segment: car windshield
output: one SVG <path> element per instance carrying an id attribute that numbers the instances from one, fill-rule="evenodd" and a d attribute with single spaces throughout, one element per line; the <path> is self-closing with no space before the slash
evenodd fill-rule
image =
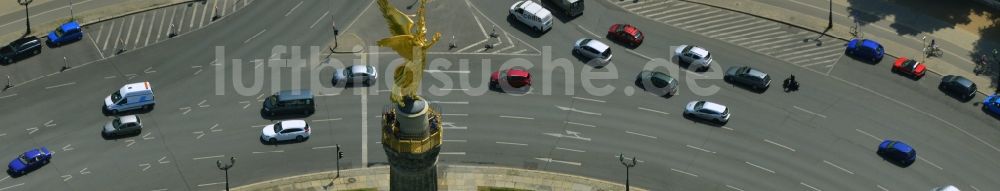
<path id="1" fill-rule="evenodd" d="M 602 57 L 605 58 L 609 58 L 611 55 L 611 49 L 609 48 L 607 49 L 602 53 Z"/>
<path id="2" fill-rule="evenodd" d="M 122 98 L 121 93 L 120 95 L 120 91 L 118 91 L 114 92 L 111 96 L 111 99 L 113 103 L 118 103 Z"/>
<path id="3" fill-rule="evenodd" d="M 916 63 L 918 63 L 914 60 L 908 60 L 904 62 L 904 68 L 912 70 L 912 69 L 916 67 Z"/>
<path id="4" fill-rule="evenodd" d="M 695 110 L 700 110 L 702 107 L 703 109 L 703 107 L 705 103 L 704 101 L 700 101 L 702 102 L 697 102 L 694 107 Z"/>
<path id="5" fill-rule="evenodd" d="M 29 159 L 26 155 L 22 154 L 18 156 L 18 159 L 24 164 L 28 164 Z"/>
<path id="6" fill-rule="evenodd" d="M 276 132 L 276 133 L 281 131 L 282 130 L 281 123 L 276 123 L 273 127 L 274 132 Z"/>
<path id="7" fill-rule="evenodd" d="M 585 39 L 581 41 L 580 45 L 585 45 L 589 43 L 592 39 Z"/>
<path id="8" fill-rule="evenodd" d="M 113 128 L 118 129 L 119 129 L 119 128 L 121 124 L 121 122 L 119 118 L 117 118 L 113 120 L 112 123 Z"/>
<path id="9" fill-rule="evenodd" d="M 642 32 L 636 32 L 635 38 L 638 39 L 642 38 Z"/>
<path id="10" fill-rule="evenodd" d="M 65 34 L 64 33 L 61 29 L 58 29 L 54 30 L 54 31 L 57 37 L 61 37 Z"/>

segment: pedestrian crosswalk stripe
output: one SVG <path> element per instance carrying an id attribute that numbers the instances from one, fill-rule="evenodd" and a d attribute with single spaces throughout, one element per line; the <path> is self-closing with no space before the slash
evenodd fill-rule
<path id="1" fill-rule="evenodd" d="M 754 26 L 746 27 L 732 31 L 724 31 L 720 30 L 720 32 L 724 32 L 725 33 L 712 34 L 708 33 L 704 34 L 707 36 L 711 36 L 722 37 L 727 35 L 731 35 L 735 33 L 740 33 L 745 32 L 749 30 L 760 30 L 756 32 L 765 31 L 760 29 L 771 27 L 773 28 L 770 30 L 775 30 L 779 28 L 774 26 L 776 25 L 772 23 L 766 23 L 764 24 Z M 745 36 L 746 33 L 743 33 L 744 35 L 739 35 L 741 36 Z"/>
<path id="2" fill-rule="evenodd" d="M 723 12 L 719 10 L 713 10 L 707 13 L 713 15 L 711 16 L 705 17 L 689 20 L 681 22 L 678 23 L 682 24 L 695 23 L 710 19 L 715 19 L 719 17 L 731 16 L 732 15 L 727 12 Z M 721 12 L 723 13 L 718 13 Z"/>

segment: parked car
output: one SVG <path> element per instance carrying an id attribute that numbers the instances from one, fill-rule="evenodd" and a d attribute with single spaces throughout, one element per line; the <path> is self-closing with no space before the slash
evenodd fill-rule
<path id="1" fill-rule="evenodd" d="M 975 83 L 968 79 L 962 76 L 951 75 L 943 76 L 938 88 L 942 91 L 951 95 L 956 96 L 964 100 L 969 100 L 976 96 L 975 95 L 977 91 L 977 87 Z"/>
<path id="2" fill-rule="evenodd" d="M 336 69 L 333 76 L 332 83 L 334 85 L 338 85 L 338 83 L 344 83 L 344 85 L 350 85 L 360 83 L 365 86 L 369 86 L 376 83 L 378 79 L 378 74 L 374 66 L 367 65 L 354 65 L 341 69 Z"/>
<path id="3" fill-rule="evenodd" d="M 0 60 L 5 64 L 11 64 L 17 61 L 28 58 L 32 56 L 40 54 L 42 48 L 40 39 L 34 36 L 31 36 L 18 39 L 1 48 L 0 49 Z"/>
<path id="4" fill-rule="evenodd" d="M 41 147 L 39 148 L 33 148 L 19 155 L 9 163 L 8 168 L 8 173 L 15 176 L 20 176 L 39 168 L 49 163 L 52 157 L 52 152 L 45 147 Z"/>
<path id="5" fill-rule="evenodd" d="M 546 2 L 560 10 L 563 14 L 569 17 L 573 17 L 578 16 L 583 14 L 584 8 L 584 0 L 546 0 Z"/>
<path id="6" fill-rule="evenodd" d="M 302 120 L 287 120 L 285 121 L 281 121 L 274 124 L 265 126 L 262 130 L 261 139 L 271 144 L 281 141 L 295 140 L 301 142 L 309 138 L 311 134 L 310 126 L 306 122 Z"/>
<path id="7" fill-rule="evenodd" d="M 657 95 L 662 96 L 671 96 L 676 94 L 678 89 L 678 81 L 672 77 L 664 73 L 656 71 L 647 70 L 643 70 L 638 74 L 634 83 L 637 87 L 641 88 L 646 91 L 651 92 Z"/>
<path id="8" fill-rule="evenodd" d="M 729 67 L 726 72 L 724 77 L 724 81 L 749 87 L 761 92 L 766 90 L 771 82 L 770 76 L 766 73 L 756 69 L 749 66 L 735 66 L 733 67 Z"/>
<path id="9" fill-rule="evenodd" d="M 891 70 L 895 73 L 906 75 L 913 78 L 920 78 L 925 75 L 926 71 L 926 67 L 924 64 L 912 59 L 909 59 L 905 57 L 899 57 L 894 63 Z"/>
<path id="10" fill-rule="evenodd" d="M 552 26 L 552 16 L 551 12 L 533 1 L 517 1 L 510 7 L 509 12 L 515 19 L 523 23 L 537 32 L 541 33 L 549 30 Z"/>
<path id="11" fill-rule="evenodd" d="M 263 103 L 262 112 L 263 113 L 270 116 L 275 116 L 281 114 L 296 114 L 309 115 L 315 112 L 314 97 L 311 90 L 305 89 L 300 90 L 286 90 L 280 91 L 266 98 Z"/>
<path id="12" fill-rule="evenodd" d="M 83 39 L 83 32 L 78 22 L 74 20 L 72 20 L 63 24 L 48 34 L 48 43 L 55 46 L 59 46 L 77 41 Z"/>
<path id="13" fill-rule="evenodd" d="M 513 68 L 509 69 L 491 72 L 489 87 L 492 89 L 498 89 L 503 88 L 502 83 L 508 85 L 513 88 L 519 88 L 531 85 L 531 75 L 529 71 L 519 68 Z"/>
<path id="14" fill-rule="evenodd" d="M 916 153 L 915 149 L 905 143 L 901 141 L 895 140 L 885 140 L 880 143 L 877 150 L 877 154 L 885 160 L 889 161 L 889 162 L 902 167 L 906 167 L 912 164 L 916 159 Z"/>
<path id="15" fill-rule="evenodd" d="M 574 43 L 573 49 L 573 53 L 582 56 L 587 59 L 587 62 L 595 61 L 601 64 L 606 64 L 610 62 L 612 55 L 610 47 L 606 44 L 597 40 L 588 38 L 581 38 Z"/>
<path id="16" fill-rule="evenodd" d="M 884 49 L 882 45 L 877 42 L 873 40 L 867 39 L 859 39 L 855 38 L 848 42 L 845 54 L 856 58 L 861 59 L 867 62 L 876 63 L 882 59 L 884 55 Z"/>
<path id="17" fill-rule="evenodd" d="M 1000 115 L 1000 95 L 996 94 L 992 94 L 994 95 L 987 96 L 984 100 L 982 104 L 982 109 L 987 112 L 994 115 Z"/>
<path id="18" fill-rule="evenodd" d="M 103 127 L 102 134 L 107 137 L 112 136 L 117 136 L 129 134 L 140 134 L 142 129 L 142 125 L 141 121 L 137 115 L 129 115 L 125 116 L 117 117 L 107 123 Z"/>
<path id="19" fill-rule="evenodd" d="M 147 111 L 151 110 L 155 104 L 154 96 L 149 82 L 141 82 L 137 83 L 126 84 L 117 91 L 108 96 L 104 100 L 104 111 L 111 114 L 116 115 L 121 112 L 132 110 L 141 109 Z"/>
<path id="20" fill-rule="evenodd" d="M 723 124 L 727 123 L 731 115 L 727 107 L 723 105 L 711 102 L 705 101 L 692 101 L 687 104 L 684 111 L 684 116 L 689 117 L 694 117 L 702 119 L 711 121 L 719 124 Z"/>
<path id="21" fill-rule="evenodd" d="M 628 24 L 613 24 L 609 29 L 607 35 L 606 35 L 608 39 L 624 44 L 631 47 L 636 47 L 642 44 L 645 36 L 643 34 L 638 28 L 632 25 Z"/>
<path id="22" fill-rule="evenodd" d="M 674 53 L 680 62 L 689 64 L 689 67 L 695 67 L 696 70 L 708 70 L 709 66 L 713 59 L 709 51 L 703 48 L 691 45 L 681 45 L 675 49 Z"/>

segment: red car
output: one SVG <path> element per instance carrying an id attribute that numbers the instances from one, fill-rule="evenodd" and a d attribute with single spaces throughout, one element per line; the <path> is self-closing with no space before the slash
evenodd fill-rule
<path id="1" fill-rule="evenodd" d="M 506 70 L 496 71 L 491 74 L 490 83 L 490 88 L 494 89 L 498 89 L 502 87 L 500 84 L 505 83 L 514 88 L 519 88 L 531 85 L 531 77 L 530 73 L 526 70 L 518 68 L 513 68 Z"/>
<path id="2" fill-rule="evenodd" d="M 922 77 L 926 73 L 926 69 L 924 64 L 919 62 L 915 60 L 909 59 L 905 57 L 899 57 L 894 63 L 891 70 L 895 73 L 900 73 L 916 78 Z"/>
<path id="3" fill-rule="evenodd" d="M 643 42 L 644 36 L 640 30 L 634 26 L 629 24 L 613 24 L 608 31 L 607 37 L 612 40 L 634 47 L 639 46 Z"/>

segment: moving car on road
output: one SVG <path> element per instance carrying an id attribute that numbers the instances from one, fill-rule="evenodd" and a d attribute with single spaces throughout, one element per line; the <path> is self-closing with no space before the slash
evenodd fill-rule
<path id="1" fill-rule="evenodd" d="M 277 92 L 277 93 L 266 98 L 263 104 L 262 112 L 270 116 L 273 116 L 281 114 L 298 114 L 309 115 L 315 112 L 314 102 L 314 98 L 311 90 L 305 89 L 300 90 L 285 90 Z"/>
<path id="2" fill-rule="evenodd" d="M 739 84 L 748 87 L 752 88 L 757 91 L 762 92 L 766 90 L 769 86 L 771 79 L 769 75 L 759 70 L 753 68 L 749 66 L 734 66 L 727 69 L 724 77 L 724 81 L 735 84 Z"/>
<path id="3" fill-rule="evenodd" d="M 83 33 L 79 24 L 77 21 L 70 21 L 63 24 L 48 34 L 48 44 L 55 46 L 59 46 L 77 41 L 83 39 Z"/>
<path id="4" fill-rule="evenodd" d="M 11 64 L 17 61 L 36 55 L 40 54 L 41 50 L 41 42 L 38 38 L 33 36 L 21 38 L 10 43 L 6 46 L 0 48 L 0 60 L 4 64 Z"/>
<path id="5" fill-rule="evenodd" d="M 52 152 L 45 147 L 41 147 L 39 148 L 34 148 L 30 150 L 26 151 L 18 156 L 9 163 L 8 168 L 8 173 L 12 175 L 17 176 L 23 175 L 29 172 L 39 168 L 49 163 L 52 157 Z"/>
<path id="6" fill-rule="evenodd" d="M 376 70 L 373 66 L 367 65 L 353 65 L 347 67 L 343 69 L 339 69 L 335 70 L 333 77 L 332 84 L 336 86 L 339 83 L 344 83 L 344 85 L 352 85 L 356 83 L 361 83 L 365 86 L 369 86 L 376 83 L 378 78 L 378 74 Z"/>
<path id="7" fill-rule="evenodd" d="M 506 88 L 502 85 L 507 85 L 513 88 L 519 88 L 531 85 L 531 75 L 528 71 L 521 68 L 514 67 L 510 69 L 491 72 L 489 87 L 492 89 L 497 89 Z"/>
<path id="8" fill-rule="evenodd" d="M 906 75 L 912 78 L 918 79 L 925 75 L 926 71 L 926 68 L 924 64 L 912 59 L 909 59 L 905 57 L 901 57 L 894 61 L 892 68 L 892 72 L 901 74 Z"/>
<path id="9" fill-rule="evenodd" d="M 994 115 L 1000 115 L 1000 95 L 996 94 L 992 94 L 994 95 L 987 96 L 984 100 L 982 104 L 982 109 L 987 112 Z"/>
<path id="10" fill-rule="evenodd" d="M 142 127 L 142 123 L 137 115 L 129 115 L 125 116 L 117 117 L 111 121 L 110 121 L 103 127 L 102 134 L 107 137 L 114 136 L 118 136 L 128 134 L 140 134 Z"/>
<path id="11" fill-rule="evenodd" d="M 117 91 L 106 97 L 104 101 L 105 106 L 104 111 L 116 115 L 121 112 L 130 110 L 141 109 L 145 111 L 151 110 L 155 106 L 154 96 L 149 82 L 140 82 L 138 83 L 126 84 Z"/>
<path id="12" fill-rule="evenodd" d="M 711 102 L 705 101 L 692 101 L 687 104 L 684 111 L 684 116 L 689 117 L 694 117 L 714 122 L 718 124 L 723 124 L 727 123 L 730 117 L 729 111 L 727 107 L 723 105 Z"/>
<path id="13" fill-rule="evenodd" d="M 607 38 L 613 41 L 632 47 L 636 47 L 640 45 L 643 41 L 645 36 L 643 34 L 638 28 L 632 25 L 628 24 L 613 24 L 609 29 L 607 34 Z"/>
<path id="14" fill-rule="evenodd" d="M 977 91 L 977 87 L 975 83 L 968 79 L 962 76 L 948 75 L 943 77 L 938 87 L 940 90 L 950 95 L 957 96 L 962 99 L 966 101 L 972 99 L 975 95 Z"/>
<path id="15" fill-rule="evenodd" d="M 859 39 L 855 38 L 848 42 L 845 52 L 846 55 L 856 58 L 861 59 L 867 62 L 873 63 L 877 63 L 883 58 L 884 54 L 884 47 L 877 42 L 873 40 L 867 39 Z"/>
<path id="16" fill-rule="evenodd" d="M 691 67 L 695 67 L 694 69 L 703 71 L 708 69 L 710 64 L 713 59 L 709 51 L 703 48 L 691 45 L 681 45 L 675 49 L 674 53 L 678 59 L 679 62 L 689 64 L 689 68 Z"/>
<path id="17" fill-rule="evenodd" d="M 509 14 L 513 16 L 517 20 L 523 23 L 537 32 L 541 33 L 549 30 L 552 26 L 552 16 L 551 12 L 533 1 L 517 1 L 509 8 Z"/>
<path id="18" fill-rule="evenodd" d="M 664 73 L 656 71 L 646 70 L 642 70 L 637 76 L 635 81 L 635 85 L 640 88 L 646 91 L 651 92 L 657 95 L 662 96 L 670 96 L 675 95 L 678 89 L 678 81 L 672 77 Z"/>
<path id="19" fill-rule="evenodd" d="M 581 38 L 574 43 L 573 49 L 573 53 L 582 56 L 587 59 L 587 62 L 596 61 L 602 64 L 607 64 L 610 60 L 612 58 L 612 54 L 609 46 L 606 44 L 597 40 L 588 38 Z"/>
<path id="20" fill-rule="evenodd" d="M 878 147 L 877 154 L 884 159 L 898 166 L 903 167 L 907 167 L 913 163 L 916 159 L 916 151 L 910 146 L 901 141 L 895 140 L 885 140 L 880 143 Z"/>
<path id="21" fill-rule="evenodd" d="M 270 125 L 265 126 L 262 130 L 261 139 L 271 144 L 277 143 L 279 141 L 296 140 L 297 142 L 301 142 L 309 138 L 311 134 L 310 126 L 306 122 L 302 120 L 286 120 Z"/>

